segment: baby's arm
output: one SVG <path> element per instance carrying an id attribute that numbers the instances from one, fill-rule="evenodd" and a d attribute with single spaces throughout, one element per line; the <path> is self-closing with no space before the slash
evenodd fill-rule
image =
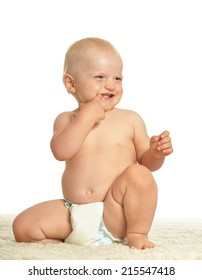
<path id="1" fill-rule="evenodd" d="M 168 131 L 164 131 L 164 132 L 157 136 L 153 136 L 150 140 L 149 138 L 145 124 L 143 120 L 137 113 L 133 112 L 133 121 L 135 134 L 134 137 L 134 145 L 136 150 L 137 158 L 138 163 L 143 165 L 152 171 L 158 170 L 162 165 L 164 163 L 165 157 L 166 156 L 172 153 L 173 149 L 172 148 L 171 139 Z"/>
<path id="2" fill-rule="evenodd" d="M 157 136 L 152 136 L 150 140 L 150 146 L 143 155 L 142 157 L 141 164 L 145 166 L 151 170 L 152 171 L 158 170 L 163 164 L 166 156 L 172 153 L 173 151 L 171 140 L 170 136 L 168 131 L 164 131 L 164 132 Z"/>
<path id="3" fill-rule="evenodd" d="M 51 141 L 51 148 L 54 155 L 58 160 L 67 160 L 73 157 L 77 153 L 87 136 L 90 130 L 93 128 L 95 124 L 104 119 L 105 115 L 105 112 L 99 101 L 100 97 L 98 96 L 92 101 L 87 103 L 82 106 L 81 110 L 77 112 L 71 121 L 71 113 L 63 113 L 58 116 L 54 124 L 54 134 Z"/>

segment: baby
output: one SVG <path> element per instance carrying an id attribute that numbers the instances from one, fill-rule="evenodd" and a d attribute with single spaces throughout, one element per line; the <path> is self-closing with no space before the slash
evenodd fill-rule
<path id="1" fill-rule="evenodd" d="M 16 217 L 13 223 L 13 229 L 16 241 L 21 242 L 66 242 L 78 244 L 109 244 L 115 242 L 126 242 L 128 246 L 139 249 L 153 248 L 154 244 L 147 238 L 150 230 L 154 216 L 157 203 L 157 186 L 151 172 L 157 170 L 163 165 L 165 157 L 173 152 L 170 136 L 168 130 L 149 139 L 143 119 L 134 111 L 115 108 L 123 95 L 122 82 L 122 73 L 123 63 L 119 53 L 109 42 L 98 38 L 86 38 L 74 43 L 68 50 L 65 58 L 63 82 L 68 92 L 73 95 L 78 103 L 78 108 L 71 112 L 63 112 L 56 119 L 54 125 L 54 132 L 51 142 L 51 148 L 56 160 L 65 161 L 66 165 L 62 178 L 62 187 L 64 198 L 41 203 L 31 207 L 24 211 Z"/>

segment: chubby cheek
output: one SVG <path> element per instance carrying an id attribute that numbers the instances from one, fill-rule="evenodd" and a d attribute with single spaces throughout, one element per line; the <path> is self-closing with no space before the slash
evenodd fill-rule
<path id="1" fill-rule="evenodd" d="M 92 89 L 87 87 L 82 87 L 84 88 L 78 88 L 76 91 L 77 100 L 80 102 L 85 103 L 92 101 L 95 97 L 97 93 L 98 92 L 93 91 Z"/>
<path id="2" fill-rule="evenodd" d="M 83 91 L 83 95 L 82 93 L 83 98 L 85 101 L 86 102 L 90 102 L 91 101 L 96 97 L 97 93 L 96 91 L 90 88 L 86 89 L 88 90 Z"/>
<path id="3" fill-rule="evenodd" d="M 80 87 L 80 93 L 81 91 L 82 95 L 86 102 L 90 102 L 91 101 L 98 95 L 101 90 L 101 86 L 93 83 L 89 83 L 85 84 L 81 89 Z"/>
<path id="4" fill-rule="evenodd" d="M 115 106 L 119 103 L 122 97 L 122 94 L 121 94 L 117 95 L 117 96 L 114 101 L 115 104 L 113 105 Z"/>
<path id="5" fill-rule="evenodd" d="M 119 100 L 121 99 L 123 94 L 123 91 L 124 90 L 120 89 L 116 91 L 116 99 Z"/>

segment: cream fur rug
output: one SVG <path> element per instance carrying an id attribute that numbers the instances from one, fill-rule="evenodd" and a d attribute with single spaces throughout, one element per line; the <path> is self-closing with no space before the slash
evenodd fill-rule
<path id="1" fill-rule="evenodd" d="M 202 220 L 155 220 L 150 234 L 150 238 L 157 246 L 153 249 L 149 249 L 142 251 L 129 249 L 126 245 L 116 244 L 99 247 L 82 246 L 70 245 L 65 243 L 57 244 L 34 244 L 18 243 L 14 241 L 14 239 L 11 226 L 13 218 L 12 216 L 0 215 L 0 259 L 3 260 L 85 260 L 134 260 L 132 259 L 141 260 L 202 260 Z"/>

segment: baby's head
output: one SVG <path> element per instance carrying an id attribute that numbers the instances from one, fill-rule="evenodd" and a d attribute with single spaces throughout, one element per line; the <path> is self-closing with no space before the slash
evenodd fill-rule
<path id="1" fill-rule="evenodd" d="M 79 104 L 88 102 L 94 99 L 98 95 L 106 96 L 113 96 L 112 100 L 114 105 L 117 104 L 121 97 L 122 93 L 122 71 L 123 65 L 121 57 L 112 44 L 105 40 L 97 38 L 86 38 L 78 41 L 71 45 L 66 54 L 64 66 L 63 81 L 67 91 L 75 97 Z"/>
<path id="2" fill-rule="evenodd" d="M 120 59 L 121 61 L 121 58 L 118 52 L 112 44 L 106 40 L 98 38 L 93 37 L 91 38 L 85 38 L 78 41 L 77 41 L 69 47 L 65 55 L 64 68 L 63 75 L 67 74 L 67 73 L 72 75 L 77 72 L 85 59 L 92 59 L 93 53 L 101 51 L 101 52 L 106 51 L 110 51 L 115 53 Z"/>

